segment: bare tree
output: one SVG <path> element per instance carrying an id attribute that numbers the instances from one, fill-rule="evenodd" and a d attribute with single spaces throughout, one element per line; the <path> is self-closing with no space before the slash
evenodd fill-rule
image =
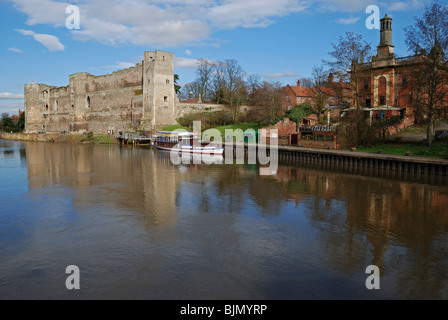
<path id="1" fill-rule="evenodd" d="M 265 81 L 261 84 L 260 91 L 260 105 L 262 109 L 262 115 L 266 118 L 272 120 L 279 114 L 282 109 L 282 93 L 283 87 L 280 82 L 269 82 Z"/>
<path id="2" fill-rule="evenodd" d="M 259 92 L 261 85 L 260 80 L 260 76 L 256 74 L 250 74 L 247 78 L 247 85 L 248 95 L 247 99 L 248 101 L 248 105 L 255 106 L 259 105 Z"/>
<path id="3" fill-rule="evenodd" d="M 225 81 L 224 78 L 224 63 L 220 61 L 218 61 L 213 64 L 213 76 L 211 85 L 212 99 L 212 100 L 218 104 L 222 103 L 224 96 Z"/>
<path id="4" fill-rule="evenodd" d="M 233 122 L 237 123 L 240 112 L 241 105 L 242 105 L 246 98 L 247 92 L 246 84 L 244 80 L 244 71 L 237 61 L 233 59 L 229 59 L 224 61 L 223 65 L 224 87 L 224 98 L 223 102 L 228 106 L 231 112 Z"/>
<path id="5" fill-rule="evenodd" d="M 337 44 L 332 43 L 333 51 L 329 52 L 329 55 L 335 59 L 334 61 L 323 61 L 330 66 L 331 72 L 338 76 L 339 79 L 346 80 L 350 79 L 350 83 L 354 97 L 354 104 L 358 110 L 360 107 L 359 96 L 360 98 L 359 87 L 360 75 L 363 71 L 363 63 L 366 61 L 371 59 L 371 46 L 359 35 L 352 32 L 346 32 L 345 37 L 340 36 Z"/>
<path id="6" fill-rule="evenodd" d="M 434 140 L 437 108 L 445 107 L 448 88 L 448 8 L 435 3 L 430 6 L 427 6 L 421 18 L 415 17 L 415 24 L 405 28 L 406 38 L 406 43 L 410 51 L 421 54 L 416 57 L 420 57 L 421 62 L 417 69 L 415 83 L 417 87 L 415 90 L 422 94 L 419 98 L 418 105 L 424 109 L 427 116 L 428 125 L 427 128 L 427 144 L 431 145 Z"/>
<path id="7" fill-rule="evenodd" d="M 188 83 L 182 87 L 181 92 L 182 92 L 182 96 L 188 99 L 190 98 L 190 96 L 194 97 L 198 97 L 198 96 L 200 93 L 200 84 L 196 79 L 194 82 Z"/>
<path id="8" fill-rule="evenodd" d="M 317 115 L 318 123 L 320 123 L 322 112 L 324 111 L 328 101 L 330 97 L 328 85 L 328 73 L 324 70 L 323 66 L 313 66 L 312 71 L 312 85 L 314 89 L 315 100 L 314 111 Z"/>
<path id="9" fill-rule="evenodd" d="M 211 92 L 212 80 L 214 68 L 213 62 L 205 59 L 198 59 L 198 67 L 196 71 L 197 76 L 196 80 L 199 86 L 199 93 L 201 96 L 203 101 L 207 101 L 210 100 Z"/>

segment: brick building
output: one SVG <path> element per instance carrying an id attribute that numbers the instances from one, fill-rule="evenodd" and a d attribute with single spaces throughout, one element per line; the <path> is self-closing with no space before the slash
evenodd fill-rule
<path id="1" fill-rule="evenodd" d="M 346 103 L 350 103 L 351 93 L 350 85 L 341 81 L 335 82 L 332 74 L 329 74 L 328 80 L 326 86 L 321 88 L 307 87 L 303 86 L 299 79 L 296 86 L 287 85 L 283 90 L 282 103 L 282 110 L 286 111 L 291 109 L 295 106 L 303 103 L 307 103 L 313 106 L 316 106 L 316 94 L 320 89 L 327 98 L 326 104 L 326 108 L 331 108 L 343 106 Z"/>
<path id="2" fill-rule="evenodd" d="M 416 104 L 416 87 L 418 83 L 416 81 L 416 71 L 422 66 L 422 62 L 425 56 L 421 54 L 397 58 L 394 52 L 394 46 L 392 42 L 392 20 L 387 14 L 381 19 L 380 38 L 380 43 L 377 49 L 377 54 L 373 57 L 371 62 L 366 63 L 362 65 L 363 70 L 360 75 L 358 85 L 360 106 L 372 110 L 395 110 L 399 109 L 400 113 L 413 121 L 417 111 Z"/>

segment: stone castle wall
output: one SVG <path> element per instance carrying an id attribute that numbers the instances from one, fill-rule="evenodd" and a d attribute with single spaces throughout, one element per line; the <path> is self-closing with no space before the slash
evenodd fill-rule
<path id="1" fill-rule="evenodd" d="M 107 133 L 111 130 L 117 131 L 132 132 L 142 128 L 142 123 L 144 123 L 143 129 L 152 130 L 162 125 L 175 123 L 174 116 L 176 111 L 175 104 L 177 102 L 174 90 L 174 57 L 172 53 L 160 51 L 145 52 L 145 59 L 142 64 L 138 64 L 134 67 L 99 76 L 95 76 L 88 73 L 77 73 L 69 76 L 69 86 L 59 87 L 49 86 L 44 84 L 30 83 L 25 85 L 25 109 L 26 113 L 25 130 L 28 134 L 40 132 L 52 133 L 65 131 L 75 133 L 90 131 L 101 133 Z M 152 81 L 145 86 L 144 79 L 151 79 Z M 145 120 L 145 116 L 150 118 Z M 160 57 L 160 61 L 156 58 Z"/>

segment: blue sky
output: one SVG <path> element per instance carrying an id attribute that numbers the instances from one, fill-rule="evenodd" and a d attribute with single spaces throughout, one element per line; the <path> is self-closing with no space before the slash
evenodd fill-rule
<path id="1" fill-rule="evenodd" d="M 175 53 L 175 72 L 180 75 L 180 85 L 194 80 L 196 60 L 200 58 L 212 60 L 236 59 L 248 74 L 257 74 L 264 80 L 279 81 L 284 84 L 294 84 L 299 77 L 309 77 L 313 66 L 321 64 L 323 59 L 327 59 L 333 44 L 347 31 L 359 33 L 375 48 L 379 42 L 379 30 L 366 28 L 366 19 L 371 15 L 365 11 L 369 5 L 378 5 L 381 19 L 386 13 L 393 18 L 393 40 L 396 55 L 407 56 L 403 28 L 413 23 L 415 16 L 420 16 L 429 0 L 372 1 L 368 0 L 160 0 L 78 0 L 67 1 L 47 0 L 0 0 L 0 113 L 17 114 L 17 109 L 23 109 L 23 85 L 31 81 L 57 86 L 68 85 L 68 75 L 79 72 L 87 72 L 98 75 L 129 67 L 141 61 L 144 51 L 163 50 Z M 80 11 L 80 30 L 66 29 L 66 7 L 70 5 L 76 5 Z M 447 4 L 447 0 L 439 0 L 439 4 Z"/>

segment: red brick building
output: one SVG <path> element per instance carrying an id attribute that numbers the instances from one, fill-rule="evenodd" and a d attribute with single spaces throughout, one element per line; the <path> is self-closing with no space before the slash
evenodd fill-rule
<path id="1" fill-rule="evenodd" d="M 296 86 L 287 85 L 283 90 L 282 105 L 282 109 L 286 111 L 291 109 L 295 106 L 303 103 L 307 103 L 313 106 L 316 106 L 316 94 L 319 90 L 316 88 L 302 86 L 301 82 L 299 79 Z M 328 108 L 341 106 L 345 103 L 350 103 L 351 94 L 350 85 L 341 81 L 339 82 L 335 82 L 332 74 L 330 73 L 326 87 L 319 88 L 327 98 L 326 104 Z"/>
<path id="2" fill-rule="evenodd" d="M 360 108 L 367 108 L 382 109 L 384 110 L 397 108 L 401 109 L 401 113 L 405 115 L 413 120 L 416 110 L 415 104 L 416 80 L 415 74 L 424 59 L 424 55 L 417 55 L 399 58 L 395 57 L 394 48 L 392 41 L 392 19 L 386 15 L 381 21 L 380 38 L 380 43 L 377 49 L 377 54 L 373 57 L 371 62 L 363 64 L 363 70 L 359 78 L 358 87 Z"/>

